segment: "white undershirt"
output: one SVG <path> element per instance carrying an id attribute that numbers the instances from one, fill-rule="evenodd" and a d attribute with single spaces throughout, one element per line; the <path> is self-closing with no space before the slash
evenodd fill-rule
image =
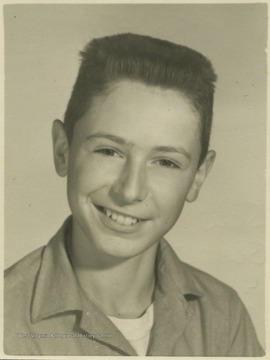
<path id="1" fill-rule="evenodd" d="M 149 342 L 151 329 L 153 325 L 154 320 L 153 311 L 153 303 L 148 308 L 146 312 L 139 318 L 131 319 L 125 319 L 108 316 L 108 317 L 125 337 L 129 342 L 135 350 L 139 356 L 145 356 L 147 352 L 148 344 Z"/>

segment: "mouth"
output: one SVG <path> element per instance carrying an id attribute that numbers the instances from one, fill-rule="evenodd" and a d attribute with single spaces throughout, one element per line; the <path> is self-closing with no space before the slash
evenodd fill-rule
<path id="1" fill-rule="evenodd" d="M 111 209 L 100 206 L 95 205 L 95 206 L 98 210 L 104 214 L 113 221 L 118 224 L 126 226 L 133 226 L 139 222 L 143 221 L 144 220 L 134 217 L 132 217 L 128 215 L 121 213 Z"/>

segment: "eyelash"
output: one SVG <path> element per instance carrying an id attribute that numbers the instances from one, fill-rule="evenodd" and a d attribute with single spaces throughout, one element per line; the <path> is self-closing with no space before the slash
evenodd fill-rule
<path id="1" fill-rule="evenodd" d="M 118 152 L 116 150 L 109 148 L 102 148 L 104 149 L 99 149 L 94 151 L 95 153 L 99 153 L 105 156 L 112 156 L 110 157 L 116 156 L 114 155 L 120 156 Z"/>
<path id="2" fill-rule="evenodd" d="M 163 167 L 173 169 L 179 169 L 180 167 L 170 160 L 166 159 L 160 159 L 162 160 L 158 160 L 158 163 Z"/>

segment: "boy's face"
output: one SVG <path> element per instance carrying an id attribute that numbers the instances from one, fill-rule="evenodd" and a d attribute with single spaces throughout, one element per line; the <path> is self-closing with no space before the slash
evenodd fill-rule
<path id="1" fill-rule="evenodd" d="M 105 97 L 95 99 L 91 109 L 75 124 L 72 142 L 69 148 L 62 127 L 58 124 L 54 124 L 55 160 L 58 174 L 68 176 L 68 198 L 74 221 L 74 237 L 81 238 L 97 251 L 109 255 L 128 258 L 140 254 L 155 244 L 168 232 L 178 219 L 186 200 L 193 201 L 196 197 L 214 158 L 214 152 L 209 152 L 205 161 L 198 170 L 198 163 L 201 151 L 200 140 L 200 124 L 198 115 L 192 108 L 188 100 L 178 92 L 173 90 L 165 90 L 126 80 L 118 82 Z"/>

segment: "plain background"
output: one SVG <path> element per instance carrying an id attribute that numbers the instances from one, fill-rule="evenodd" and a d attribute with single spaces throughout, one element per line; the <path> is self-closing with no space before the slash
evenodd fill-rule
<path id="1" fill-rule="evenodd" d="M 213 275 L 236 289 L 250 313 L 260 340 L 264 346 L 264 293 L 265 217 L 266 115 L 266 67 L 267 9 L 266 4 L 226 4 L 168 5 L 164 4 L 40 5 L 5 5 L 4 10 L 5 36 L 5 267 L 9 266 L 31 251 L 47 243 L 60 226 L 69 212 L 66 196 L 66 180 L 56 176 L 54 171 L 51 141 L 51 123 L 56 118 L 62 119 L 79 66 L 78 52 L 92 38 L 123 32 L 133 32 L 162 38 L 191 47 L 203 53 L 212 61 L 218 76 L 211 147 L 217 151 L 216 162 L 197 201 L 186 206 L 177 224 L 167 237 L 181 259 Z"/>

